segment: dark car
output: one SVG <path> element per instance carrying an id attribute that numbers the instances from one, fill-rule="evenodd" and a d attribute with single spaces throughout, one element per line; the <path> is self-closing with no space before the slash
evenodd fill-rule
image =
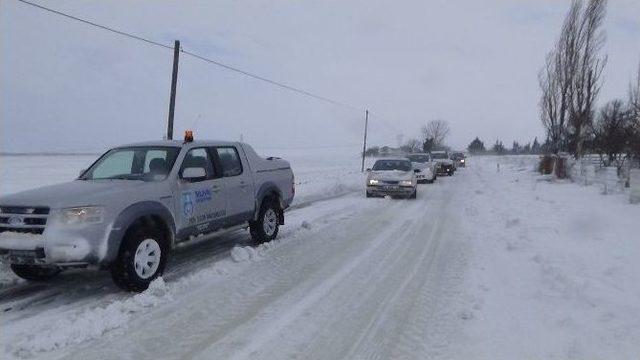
<path id="1" fill-rule="evenodd" d="M 466 157 L 464 153 L 460 152 L 456 152 L 451 155 L 451 159 L 454 163 L 456 167 L 466 167 Z"/>

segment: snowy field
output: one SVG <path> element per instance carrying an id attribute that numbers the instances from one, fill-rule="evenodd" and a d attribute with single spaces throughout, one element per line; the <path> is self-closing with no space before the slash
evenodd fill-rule
<path id="1" fill-rule="evenodd" d="M 640 243 L 635 235 L 640 209 L 621 195 L 602 195 L 599 189 L 565 182 L 548 182 L 534 172 L 535 157 L 494 157 L 470 158 L 469 167 L 448 178 L 439 178 L 434 185 L 420 185 L 417 200 L 365 199 L 358 157 L 346 152 L 273 153 L 290 159 L 296 173 L 297 199 L 278 240 L 256 247 L 247 247 L 249 236 L 241 231 L 179 247 L 164 276 L 147 291 L 136 295 L 118 291 L 105 272 L 69 271 L 50 283 L 32 284 L 18 280 L 3 265 L 0 277 L 0 358 L 93 359 L 161 358 L 232 359 L 365 359 L 628 359 L 640 356 Z M 0 157 L 0 194 L 71 179 L 95 157 L 89 156 L 9 157 Z"/>

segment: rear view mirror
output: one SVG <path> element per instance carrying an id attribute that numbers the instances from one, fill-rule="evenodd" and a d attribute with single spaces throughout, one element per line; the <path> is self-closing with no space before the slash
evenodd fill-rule
<path id="1" fill-rule="evenodd" d="M 206 178 L 206 172 L 204 168 L 200 167 L 188 167 L 190 168 L 185 168 L 182 173 L 182 179 L 189 181 L 193 181 L 202 179 Z"/>

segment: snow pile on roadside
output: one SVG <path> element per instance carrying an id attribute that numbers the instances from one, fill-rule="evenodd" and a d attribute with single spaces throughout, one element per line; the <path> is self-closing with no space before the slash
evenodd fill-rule
<path id="1" fill-rule="evenodd" d="M 72 344 L 77 344 L 102 337 L 105 333 L 126 325 L 135 314 L 142 313 L 153 307 L 171 301 L 173 297 L 171 289 L 167 286 L 162 278 L 155 279 L 146 291 L 132 296 L 124 300 L 115 301 L 103 307 L 82 310 L 78 312 L 71 311 L 64 317 L 58 316 L 61 314 L 45 314 L 40 320 L 36 327 L 32 326 L 13 337 L 13 341 L 8 343 L 7 351 L 19 357 L 29 357 L 34 356 L 38 353 L 60 349 Z"/>
<path id="2" fill-rule="evenodd" d="M 638 354 L 640 339 L 640 245 L 637 238 L 637 220 L 640 216 L 640 206 L 633 206 L 615 196 L 602 196 L 597 187 L 584 187 L 565 181 L 551 183 L 538 181 L 539 175 L 513 159 L 501 157 L 477 158 L 471 169 L 480 181 L 460 190 L 473 201 L 466 205 L 464 226 L 469 235 L 474 255 L 466 288 L 473 293 L 468 307 L 473 308 L 473 317 L 466 332 L 470 340 L 461 357 L 485 359 L 560 358 L 590 358 L 613 359 L 632 358 Z M 501 172 L 496 171 L 498 161 L 501 165 Z"/>

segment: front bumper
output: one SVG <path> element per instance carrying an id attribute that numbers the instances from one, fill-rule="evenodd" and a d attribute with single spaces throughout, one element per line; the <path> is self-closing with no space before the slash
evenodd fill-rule
<path id="1" fill-rule="evenodd" d="M 412 194 L 416 191 L 416 187 L 414 186 L 385 185 L 381 185 L 373 186 L 369 185 L 366 189 L 367 193 L 374 196 L 387 196 L 385 195 L 394 196 L 408 196 Z"/>
<path id="2" fill-rule="evenodd" d="M 106 252 L 107 235 L 110 231 L 105 234 L 105 224 L 96 224 L 92 225 L 62 227 L 49 225 L 42 234 L 21 233 L 9 231 L 0 232 L 0 257 L 3 261 L 13 264 L 28 264 L 59 265 L 59 266 L 84 264 L 89 265 L 98 265 Z"/>
<path id="3" fill-rule="evenodd" d="M 440 175 L 447 175 L 452 174 L 455 170 L 453 165 L 440 165 L 437 170 L 437 174 Z"/>

